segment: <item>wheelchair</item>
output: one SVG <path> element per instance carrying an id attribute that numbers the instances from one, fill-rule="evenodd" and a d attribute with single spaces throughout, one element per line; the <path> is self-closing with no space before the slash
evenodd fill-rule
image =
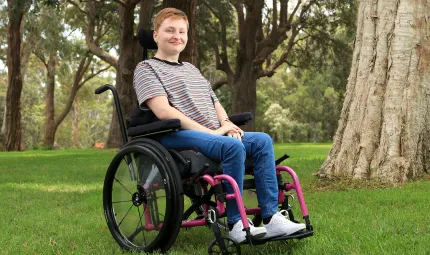
<path id="1" fill-rule="evenodd" d="M 99 94 L 108 90 L 112 91 L 121 131 L 123 143 L 122 147 L 112 160 L 105 175 L 103 194 L 104 215 L 111 235 L 123 250 L 166 253 L 175 241 L 181 228 L 188 228 L 200 226 L 209 226 L 215 236 L 208 246 L 208 254 L 241 254 L 240 245 L 234 240 L 222 234 L 221 230 L 227 226 L 219 220 L 226 217 L 225 201 L 234 199 L 238 206 L 246 235 L 246 244 L 257 245 L 272 241 L 306 238 L 313 235 L 314 231 L 310 221 L 299 179 L 293 170 L 286 166 L 278 166 L 281 162 L 289 157 L 287 154 L 276 160 L 279 193 L 278 198 L 280 209 L 285 211 L 291 221 L 296 222 L 290 203 L 294 197 L 289 191 L 295 191 L 306 226 L 306 229 L 288 236 L 280 236 L 269 239 L 253 239 L 251 235 L 247 215 L 253 215 L 252 221 L 255 226 L 262 224 L 261 208 L 245 208 L 237 183 L 230 176 L 223 174 L 221 163 L 212 161 L 194 148 L 185 148 L 181 150 L 167 150 L 156 140 L 167 132 L 177 132 L 182 126 L 178 119 L 158 121 L 151 111 L 143 111 L 138 107 L 132 110 L 130 119 L 125 125 L 121 109 L 118 94 L 112 85 L 106 84 L 96 89 L 95 93 Z M 138 39 L 144 48 L 144 60 L 148 49 L 156 49 L 156 45 L 152 38 L 152 30 L 140 30 Z M 239 126 L 252 119 L 251 112 L 230 116 L 230 120 Z M 244 180 L 244 190 L 256 190 L 253 178 Z M 252 176 L 253 170 L 252 158 L 245 161 L 246 174 Z M 224 190 L 224 182 L 231 183 L 234 194 L 226 194 Z M 292 178 L 292 183 L 285 183 L 281 178 L 284 171 Z M 184 206 L 185 196 L 191 201 L 191 205 Z"/>

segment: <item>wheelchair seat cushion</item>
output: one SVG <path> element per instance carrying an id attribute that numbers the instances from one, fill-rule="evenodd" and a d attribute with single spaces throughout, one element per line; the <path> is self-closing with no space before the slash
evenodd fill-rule
<path id="1" fill-rule="evenodd" d="M 209 166 L 201 175 L 207 174 L 211 175 L 222 174 L 223 172 L 222 163 L 212 160 L 204 155 L 196 149 L 187 149 L 179 151 L 173 150 L 169 150 L 169 151 L 177 164 L 180 174 L 182 178 L 187 178 L 192 176 L 200 171 L 204 166 L 206 162 Z M 252 158 L 247 158 L 245 162 L 245 174 L 253 174 L 253 162 Z"/>
<path id="2" fill-rule="evenodd" d="M 146 135 L 153 133 L 161 132 L 166 131 L 175 131 L 180 129 L 181 125 L 181 123 L 179 119 L 168 119 L 170 120 L 165 120 L 153 122 L 148 124 L 131 127 L 128 128 L 128 135 L 132 137 L 134 137 Z"/>

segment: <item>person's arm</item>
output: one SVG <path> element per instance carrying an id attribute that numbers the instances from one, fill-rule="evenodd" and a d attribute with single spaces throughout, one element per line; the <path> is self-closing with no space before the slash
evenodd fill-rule
<path id="1" fill-rule="evenodd" d="M 219 101 L 217 101 L 214 103 L 217 115 L 217 117 L 219 121 L 221 126 L 225 124 L 225 122 L 229 122 L 228 116 L 225 110 L 222 105 L 221 105 Z"/>
<path id="2" fill-rule="evenodd" d="M 242 130 L 230 121 L 226 112 L 222 105 L 221 105 L 219 101 L 217 101 L 214 103 L 217 114 L 217 117 L 222 127 L 225 125 L 232 125 L 236 127 L 236 129 L 225 133 L 228 134 L 226 135 L 234 137 L 240 140 L 243 136 L 244 134 L 243 130 Z"/>
<path id="3" fill-rule="evenodd" d="M 195 130 L 204 132 L 219 135 L 223 135 L 228 132 L 237 129 L 233 124 L 231 125 L 224 126 L 216 130 L 212 130 L 201 125 L 193 120 L 189 118 L 169 104 L 167 97 L 163 96 L 157 96 L 149 99 L 145 102 L 146 104 L 160 120 L 175 119 L 180 119 L 182 128 L 187 129 Z"/>

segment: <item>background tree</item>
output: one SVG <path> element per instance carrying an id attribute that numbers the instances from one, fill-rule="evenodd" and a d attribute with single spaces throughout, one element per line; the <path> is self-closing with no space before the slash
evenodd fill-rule
<path id="1" fill-rule="evenodd" d="M 46 5 L 50 6 L 58 4 L 57 0 L 34 1 L 28 0 L 7 0 L 8 10 L 8 45 L 7 56 L 8 78 L 8 85 L 7 90 L 3 124 L 0 132 L 3 137 L 3 143 L 4 149 L 8 151 L 15 150 L 20 150 L 22 137 L 21 128 L 21 94 L 23 85 L 21 51 L 22 44 L 21 29 L 23 22 L 24 15 L 29 11 L 31 5 L 33 4 L 32 14 L 37 13 L 40 8 L 40 2 Z"/>
<path id="2" fill-rule="evenodd" d="M 189 26 L 188 41 L 185 49 L 180 55 L 180 59 L 183 61 L 189 62 L 198 67 L 198 50 L 196 36 L 196 25 L 195 27 L 196 20 L 197 0 L 190 0 L 186 1 L 180 0 L 163 0 L 163 8 L 171 7 L 176 8 L 185 12 L 187 16 L 189 22 Z"/>
<path id="3" fill-rule="evenodd" d="M 7 6 L 2 6 L 0 9 L 0 47 L 0 63 L 6 63 L 7 49 L 6 44 L 7 46 L 7 41 L 8 23 L 6 18 L 8 15 L 8 11 Z M 5 116 L 4 114 L 5 110 L 5 103 L 6 93 L 8 81 L 8 75 L 6 70 L 0 70 L 0 151 L 3 151 L 3 136 L 1 132 L 1 128 L 3 125 L 3 120 Z"/>
<path id="4" fill-rule="evenodd" d="M 278 12 L 278 1 L 274 0 L 272 9 L 267 10 L 267 15 L 266 23 L 263 22 L 263 12 L 265 4 L 264 0 L 248 1 L 218 1 L 204 0 L 204 5 L 210 12 L 207 19 L 205 30 L 208 33 L 218 34 L 220 39 L 210 42 L 216 57 L 216 68 L 226 73 L 226 78 L 220 80 L 213 84 L 214 89 L 224 84 L 228 84 L 232 89 L 232 113 L 251 111 L 255 117 L 256 103 L 256 82 L 259 78 L 273 75 L 278 67 L 285 62 L 293 47 L 299 41 L 299 34 L 307 25 L 306 21 L 309 17 L 310 8 L 316 2 L 312 0 L 305 3 L 297 1 L 293 9 L 289 12 L 289 4 L 294 1 L 283 0 L 279 1 L 280 5 Z M 227 51 L 228 45 L 227 25 L 230 20 L 224 13 L 229 13 L 230 5 L 234 8 L 237 19 L 237 44 L 234 62 L 230 59 Z M 271 55 L 278 47 L 282 47 L 282 54 L 271 62 Z M 255 124 L 253 119 L 245 130 L 255 130 Z M 210 16 L 216 17 L 215 24 Z M 213 8 L 218 6 L 222 8 Z"/>
<path id="5" fill-rule="evenodd" d="M 110 67 L 96 65 L 92 54 L 82 47 L 83 41 L 70 34 L 74 31 L 65 31 L 65 9 L 66 5 L 60 5 L 55 12 L 47 10 L 43 13 L 45 22 L 41 22 L 42 32 L 45 38 L 35 51 L 36 55 L 42 62 L 46 68 L 45 97 L 45 114 L 44 137 L 43 143 L 45 147 L 50 148 L 54 146 L 56 132 L 59 126 L 63 121 L 71 109 L 76 95 L 78 91 L 85 83 Z M 60 111 L 56 111 L 55 102 L 55 88 L 58 87 L 67 90 L 68 97 L 63 99 L 64 106 Z M 95 37 L 97 42 L 100 37 Z"/>
<path id="6" fill-rule="evenodd" d="M 67 1 L 72 4 L 81 11 L 87 21 L 87 27 L 85 32 L 86 44 L 91 52 L 112 66 L 117 70 L 116 83 L 116 88 L 118 92 L 121 103 L 121 109 L 127 119 L 132 108 L 136 101 L 136 96 L 132 85 L 134 69 L 138 62 L 141 61 L 142 51 L 136 36 L 137 29 L 145 27 L 149 24 L 152 16 L 153 4 L 153 0 L 116 0 L 114 4 L 107 1 L 97 1 L 91 0 L 84 3 L 78 3 L 72 0 Z M 100 27 L 101 34 L 104 35 L 118 27 L 119 34 L 116 39 L 119 46 L 116 51 L 120 54 L 118 58 L 110 53 L 103 41 L 96 41 L 96 36 L 95 31 L 96 27 Z M 107 144 L 108 147 L 119 147 L 121 144 L 121 139 L 118 118 L 115 112 L 113 113 Z M 135 27 L 135 8 L 140 2 L 139 19 L 139 25 Z M 114 16 L 113 13 L 118 13 L 118 16 Z M 119 23 L 119 27 L 114 25 Z"/>
<path id="7" fill-rule="evenodd" d="M 429 170 L 429 137 L 429 73 L 430 47 L 427 5 L 426 1 L 359 1 L 356 38 L 350 75 L 338 129 L 330 153 L 318 173 L 322 177 L 333 177 L 346 176 L 358 179 L 376 179 L 387 182 L 402 182 L 420 177 Z"/>
<path id="8" fill-rule="evenodd" d="M 24 15 L 29 9 L 32 1 L 24 0 L 17 0 L 19 1 L 8 0 L 8 34 L 7 38 L 8 44 L 7 56 L 8 76 L 8 84 L 6 98 L 6 105 L 4 113 L 4 119 L 1 131 L 3 137 L 4 149 L 8 151 L 15 150 L 20 150 L 21 140 L 21 107 L 20 102 L 23 83 L 21 73 L 21 24 Z"/>

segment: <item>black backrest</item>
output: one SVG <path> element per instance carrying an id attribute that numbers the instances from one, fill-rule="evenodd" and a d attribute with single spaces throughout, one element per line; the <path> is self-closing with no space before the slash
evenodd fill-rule
<path id="1" fill-rule="evenodd" d="M 132 127 L 136 127 L 140 125 L 148 124 L 159 120 L 152 111 L 148 110 L 141 110 L 137 101 L 137 106 L 133 108 L 130 114 L 130 118 L 127 122 L 127 128 Z M 143 56 L 142 60 L 146 60 L 148 56 L 147 50 L 154 50 L 159 49 L 153 38 L 153 30 L 140 29 L 138 33 L 138 39 L 140 44 L 143 48 Z"/>
<path id="2" fill-rule="evenodd" d="M 151 30 L 141 29 L 138 33 L 138 38 L 139 42 L 143 48 L 143 60 L 147 59 L 148 52 L 146 51 L 149 50 L 153 50 L 158 49 L 158 47 L 153 38 L 153 32 L 155 31 Z"/>

